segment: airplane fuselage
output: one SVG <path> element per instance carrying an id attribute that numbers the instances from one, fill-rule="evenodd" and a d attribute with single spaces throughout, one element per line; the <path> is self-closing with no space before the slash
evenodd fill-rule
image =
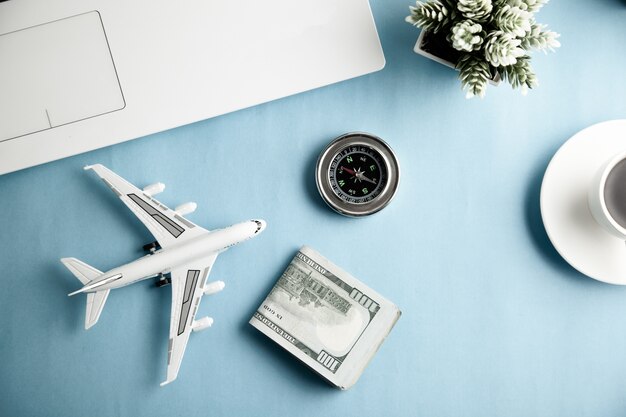
<path id="1" fill-rule="evenodd" d="M 252 220 L 237 224 L 205 234 L 173 246 L 158 250 L 154 254 L 148 255 L 126 264 L 112 269 L 104 273 L 77 292 L 93 292 L 110 289 L 119 288 L 136 282 L 156 276 L 161 273 L 165 274 L 179 266 L 187 264 L 196 260 L 208 257 L 225 250 L 237 244 L 253 237 L 265 227 L 264 222 L 257 220 Z"/>

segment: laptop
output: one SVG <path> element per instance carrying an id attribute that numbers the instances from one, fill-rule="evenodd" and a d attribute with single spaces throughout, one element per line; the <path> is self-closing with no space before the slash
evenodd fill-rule
<path id="1" fill-rule="evenodd" d="M 382 69 L 385 61 L 368 0 L 317 0 L 313 2 L 290 0 L 188 0 L 184 1 L 144 0 L 0 0 L 0 174 L 7 173 L 216 116 Z"/>

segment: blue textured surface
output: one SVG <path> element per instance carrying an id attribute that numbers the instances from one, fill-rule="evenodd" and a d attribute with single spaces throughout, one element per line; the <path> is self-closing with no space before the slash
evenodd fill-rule
<path id="1" fill-rule="evenodd" d="M 626 414 L 626 289 L 596 282 L 577 273 L 559 258 L 546 236 L 539 214 L 539 187 L 546 165 L 557 148 L 573 133 L 595 122 L 626 117 L 626 3 L 619 0 L 555 1 L 543 9 L 537 18 L 562 34 L 562 48 L 552 55 L 535 54 L 534 64 L 542 85 L 525 97 L 503 85 L 489 90 L 486 99 L 465 101 L 454 72 L 411 52 L 419 32 L 403 22 L 409 2 L 396 0 L 372 3 L 388 64 L 381 72 L 138 140 L 0 177 L 0 308 L 0 416 L 243 416 L 247 415 L 366 416 L 621 416 Z M 103 270 L 133 259 L 151 235 L 93 174 L 81 171 L 84 164 L 101 162 L 139 186 L 160 180 L 169 186 L 160 199 L 171 206 L 193 199 L 200 206 L 190 219 L 210 229 L 255 217 L 266 218 L 269 227 L 263 235 L 220 256 L 211 278 L 227 281 L 226 291 L 203 302 L 200 313 L 216 317 L 213 329 L 192 336 L 177 382 L 161 389 L 157 384 L 164 379 L 170 294 L 146 282 L 112 292 L 99 323 L 89 331 L 83 331 L 84 297 L 67 298 L 66 294 L 80 285 L 57 259 L 73 255 Z M 246 324 L 298 247 L 307 243 L 400 305 L 404 314 L 358 383 L 346 393 L 332 389 Z M 354 220 L 338 216 L 325 207 L 316 193 L 313 172 L 316 156 L 331 138 L 350 130 L 370 131 L 386 139 L 398 154 L 403 172 L 399 193 L 391 205 L 373 217 Z"/>

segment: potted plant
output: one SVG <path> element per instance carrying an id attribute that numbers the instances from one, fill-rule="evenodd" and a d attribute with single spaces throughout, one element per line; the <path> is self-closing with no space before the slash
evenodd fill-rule
<path id="1" fill-rule="evenodd" d="M 410 6 L 411 13 L 405 20 L 422 29 L 414 51 L 458 70 L 460 80 L 468 98 L 476 96 L 483 97 L 488 82 L 497 83 L 501 79 L 507 81 L 514 88 L 521 88 L 523 95 L 529 89 L 537 86 L 537 79 L 531 67 L 529 53 L 533 50 L 552 51 L 561 45 L 557 39 L 560 35 L 535 21 L 534 14 L 549 0 L 431 0 L 424 2 L 418 0 L 415 6 Z"/>

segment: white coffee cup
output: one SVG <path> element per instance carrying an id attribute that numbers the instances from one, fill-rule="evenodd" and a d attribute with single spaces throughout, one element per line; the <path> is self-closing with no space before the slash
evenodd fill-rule
<path id="1" fill-rule="evenodd" d="M 626 228 L 621 225 L 611 214 L 607 206 L 606 195 L 605 191 L 608 177 L 616 166 L 618 164 L 626 159 L 626 152 L 622 152 L 608 160 L 598 171 L 591 182 L 588 195 L 588 202 L 590 210 L 597 223 L 614 236 L 626 241 Z M 626 183 L 624 187 L 626 190 Z"/>

